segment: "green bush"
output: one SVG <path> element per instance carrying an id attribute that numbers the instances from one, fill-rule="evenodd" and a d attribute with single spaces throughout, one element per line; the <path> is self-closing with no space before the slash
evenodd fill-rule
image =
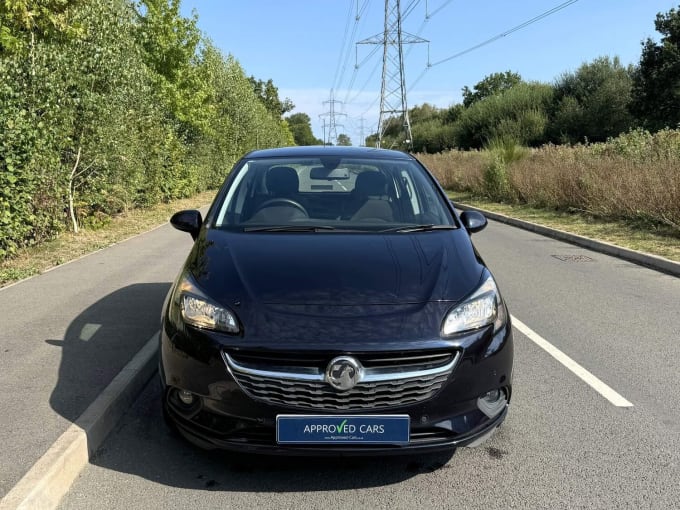
<path id="1" fill-rule="evenodd" d="M 266 108 L 235 58 L 222 55 L 208 40 L 202 39 L 194 18 L 183 18 L 179 13 L 179 0 L 85 2 L 59 1 L 44 3 L 33 32 L 17 21 L 24 11 L 0 7 L 0 77 L 0 258 L 11 256 L 18 248 L 45 240 L 65 229 L 85 225 L 96 228 L 106 224 L 111 216 L 127 210 L 187 196 L 219 186 L 237 157 L 254 148 L 294 144 L 286 122 Z"/>
<path id="2" fill-rule="evenodd" d="M 495 138 L 510 138 L 523 145 L 539 145 L 546 141 L 546 127 L 548 123 L 548 112 L 552 99 L 553 90 L 551 86 L 537 83 L 521 83 L 501 93 L 490 96 L 476 102 L 463 111 L 454 125 L 454 131 L 457 146 L 466 149 L 483 147 Z"/>

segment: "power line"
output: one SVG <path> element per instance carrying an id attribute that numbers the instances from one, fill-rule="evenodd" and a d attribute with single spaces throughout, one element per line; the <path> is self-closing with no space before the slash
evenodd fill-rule
<path id="1" fill-rule="evenodd" d="M 370 58 L 378 52 L 379 48 L 376 46 L 369 54 L 368 56 L 363 59 L 361 63 L 355 64 L 355 71 L 352 76 L 350 83 L 347 88 L 346 94 L 344 99 L 344 103 L 353 102 L 356 97 L 364 91 L 368 83 L 372 78 L 378 65 L 380 64 L 380 60 L 376 60 L 376 65 L 370 75 L 369 78 L 359 91 L 355 93 L 354 97 L 350 101 L 349 98 L 350 95 L 353 91 L 353 87 L 358 73 L 358 69 L 364 65 Z"/>
<path id="2" fill-rule="evenodd" d="M 404 9 L 404 13 L 402 15 L 402 21 L 403 21 L 413 12 L 420 2 L 420 0 L 412 0 L 410 4 Z"/>
<path id="3" fill-rule="evenodd" d="M 359 24 L 362 17 L 369 4 L 370 0 L 364 0 L 362 6 L 359 8 L 359 0 L 356 0 L 356 13 L 354 17 L 354 23 L 351 34 L 348 39 L 349 26 L 352 15 L 352 8 L 354 4 L 354 0 L 350 0 L 346 23 L 338 63 L 333 81 L 332 89 L 334 89 L 342 83 L 347 66 L 350 59 L 351 49 L 355 40 Z M 349 40 L 349 44 L 345 45 Z"/>
<path id="4" fill-rule="evenodd" d="M 428 1 L 426 0 L 425 7 L 425 16 L 422 22 L 415 35 L 416 37 L 420 36 L 428 22 L 432 18 L 442 10 L 449 4 L 454 0 L 447 0 L 441 5 L 431 13 L 428 12 Z M 404 58 L 407 59 L 413 49 L 413 46 L 411 46 L 404 52 Z M 430 66 L 429 43 L 428 45 L 428 57 L 426 70 Z M 410 92 L 411 88 L 407 91 Z"/>
<path id="5" fill-rule="evenodd" d="M 432 12 L 431 13 L 427 12 L 427 1 L 426 4 L 426 19 L 428 19 L 436 15 L 437 14 L 449 4 L 454 0 L 447 0 L 439 7 Z"/>
<path id="6" fill-rule="evenodd" d="M 431 64 L 430 67 L 433 67 L 464 55 L 489 44 L 531 25 L 577 2 L 579 0 L 569 0 L 547 11 L 508 30 L 467 49 Z"/>
<path id="7" fill-rule="evenodd" d="M 473 46 L 448 57 L 428 65 L 411 85 L 408 91 L 410 92 L 425 75 L 430 68 L 460 57 L 514 33 L 535 23 L 570 6 L 580 0 L 569 0 L 558 5 L 514 27 Z"/>
<path id="8" fill-rule="evenodd" d="M 346 50 L 347 34 L 348 36 L 350 22 L 351 18 L 353 0 L 350 0 L 347 15 L 341 47 L 337 65 L 331 88 L 335 88 L 337 83 L 339 74 L 343 63 Z"/>
<path id="9" fill-rule="evenodd" d="M 408 92 L 411 92 L 415 87 L 421 80 L 425 75 L 431 66 L 428 65 L 428 66 L 424 68 L 420 75 L 414 80 L 410 87 L 409 86 Z"/>
<path id="10" fill-rule="evenodd" d="M 336 72 L 333 84 L 333 89 L 340 86 L 343 80 L 346 68 L 350 58 L 351 53 L 351 49 L 357 34 L 359 24 L 367 7 L 368 7 L 370 0 L 364 0 L 360 8 L 359 4 L 359 0 L 356 0 L 356 8 L 355 21 L 350 38 L 349 39 L 350 43 L 347 47 L 346 53 L 343 52 L 345 56 L 339 80 Z M 348 97 L 357 75 L 358 66 L 355 62 L 354 70 L 348 88 L 347 95 Z M 345 101 L 346 103 L 347 98 L 346 96 Z M 351 4 L 350 6 L 350 12 L 351 10 Z"/>
<path id="11" fill-rule="evenodd" d="M 355 99 L 357 99 L 362 92 L 366 89 L 368 85 L 372 80 L 380 65 L 382 63 L 381 60 L 376 60 L 375 66 L 371 71 L 368 77 L 360 89 L 356 92 L 354 96 L 346 102 L 353 103 Z M 379 48 L 380 47 L 376 47 L 376 53 Z"/>
<path id="12" fill-rule="evenodd" d="M 368 113 L 375 105 L 380 99 L 380 96 L 376 96 L 374 100 L 372 102 L 366 109 L 366 110 L 361 113 L 361 117 L 362 116 Z"/>
<path id="13" fill-rule="evenodd" d="M 529 26 L 576 3 L 579 0 L 568 0 L 526 21 L 482 42 L 455 54 L 431 64 L 428 57 L 428 64 L 416 79 L 412 83 L 407 92 L 411 92 L 422 79 L 430 68 L 444 63 L 467 54 L 480 48 L 512 34 Z M 416 37 L 419 36 L 428 20 L 450 4 L 454 0 L 447 0 L 431 13 L 427 14 L 417 33 Z M 408 7 L 406 12 L 411 13 L 418 3 L 416 0 L 412 0 Z M 377 98 L 370 105 L 361 115 L 367 114 L 375 105 Z M 357 93 L 352 100 L 353 101 L 359 94 Z M 406 54 L 410 53 L 410 47 Z"/>

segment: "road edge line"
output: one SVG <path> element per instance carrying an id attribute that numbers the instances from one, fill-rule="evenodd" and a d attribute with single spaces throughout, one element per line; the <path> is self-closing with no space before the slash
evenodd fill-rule
<path id="1" fill-rule="evenodd" d="M 0 501 L 0 510 L 37 509 L 55 509 L 83 468 L 89 461 L 125 412 L 134 401 L 157 369 L 157 352 L 159 332 L 156 332 L 127 364 L 79 418 L 51 445 L 47 451 Z"/>
<path id="2" fill-rule="evenodd" d="M 616 407 L 632 407 L 635 405 L 629 401 L 600 379 L 530 328 L 525 324 L 514 316 L 511 316 L 512 324 L 516 329 L 545 351 L 598 393 Z"/>
<path id="3" fill-rule="evenodd" d="M 587 237 L 523 220 L 510 217 L 503 214 L 492 212 L 462 203 L 454 202 L 455 207 L 462 210 L 476 211 L 482 213 L 489 219 L 527 230 L 548 237 L 563 241 L 615 257 L 674 276 L 680 276 L 680 263 L 663 257 L 626 248 L 603 241 L 595 240 Z"/>

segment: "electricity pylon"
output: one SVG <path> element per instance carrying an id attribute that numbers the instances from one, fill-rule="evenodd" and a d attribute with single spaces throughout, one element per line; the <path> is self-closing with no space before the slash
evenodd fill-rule
<path id="1" fill-rule="evenodd" d="M 325 117 L 329 117 L 328 130 L 328 135 L 326 138 L 326 132 L 324 126 L 324 145 L 337 145 L 337 128 L 339 127 L 344 128 L 344 125 L 337 123 L 336 117 L 341 116 L 346 116 L 346 114 L 337 112 L 335 106 L 338 104 L 342 105 L 342 102 L 334 99 L 334 92 L 331 88 L 330 98 L 328 101 L 324 101 L 323 104 L 328 105 L 329 111 L 320 115 L 325 121 Z"/>
<path id="2" fill-rule="evenodd" d="M 429 41 L 402 31 L 402 19 L 400 5 L 400 0 L 385 0 L 384 32 L 358 42 L 357 44 L 378 44 L 383 45 L 383 58 L 382 77 L 377 147 L 381 147 L 384 134 L 396 122 L 401 124 L 400 132 L 404 134 L 407 147 L 412 147 L 412 136 L 407 103 L 404 69 L 403 44 L 425 43 Z"/>

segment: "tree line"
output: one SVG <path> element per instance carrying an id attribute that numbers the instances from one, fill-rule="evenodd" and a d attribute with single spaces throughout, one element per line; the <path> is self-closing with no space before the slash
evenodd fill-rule
<path id="1" fill-rule="evenodd" d="M 109 0 L 100 3 L 83 0 L 2 0 L 0 10 L 0 258 L 13 254 L 19 247 L 49 239 L 63 229 L 102 223 L 118 212 L 193 194 L 220 184 L 235 160 L 250 149 L 294 144 L 293 136 L 282 115 L 294 108 L 289 99 L 281 100 L 273 83 L 246 76 L 235 57 L 222 54 L 197 28 L 197 16 L 182 17 L 178 0 Z"/>
<path id="2" fill-rule="evenodd" d="M 674 129 L 680 127 L 680 8 L 656 15 L 655 27 L 661 36 L 659 42 L 649 39 L 643 42 L 639 65 L 623 66 L 618 58 L 602 57 L 581 65 L 576 71 L 563 73 L 551 84 L 525 81 L 519 74 L 510 71 L 495 73 L 486 77 L 471 88 L 465 86 L 462 91 L 462 103 L 446 108 L 438 108 L 428 104 L 419 105 L 409 110 L 412 132 L 411 151 L 437 153 L 449 149 L 478 149 L 500 141 L 527 146 L 539 146 L 547 143 L 562 144 L 601 142 L 633 129 L 643 129 L 655 132 L 668 127 Z M 400 122 L 390 122 L 381 145 L 385 147 L 408 148 L 409 144 L 402 133 Z M 366 139 L 366 145 L 375 145 L 377 133 Z"/>
<path id="3" fill-rule="evenodd" d="M 13 254 L 18 248 L 48 239 L 65 229 L 102 224 L 119 212 L 193 194 L 219 185 L 236 159 L 253 148 L 324 143 L 312 134 L 309 116 L 303 113 L 282 117 L 294 108 L 290 100 L 280 98 L 274 82 L 248 77 L 234 56 L 221 53 L 197 28 L 197 16 L 185 17 L 180 14 L 180 0 L 109 0 L 101 3 L 84 0 L 2 0 L 0 4 L 0 258 Z M 653 131 L 680 125 L 680 13 L 673 9 L 657 15 L 655 23 L 661 41 L 645 40 L 638 66 L 624 66 L 615 58 L 601 57 L 559 77 L 553 84 L 526 82 L 515 72 L 496 73 L 463 90 L 463 103 L 442 109 L 426 104 L 410 109 L 414 152 L 439 152 L 451 148 L 478 149 L 496 141 L 532 146 L 605 140 L 637 127 Z M 387 131 L 383 146 L 408 147 L 398 129 Z M 338 145 L 352 143 L 345 134 L 338 136 Z M 374 146 L 375 134 L 364 142 Z"/>

